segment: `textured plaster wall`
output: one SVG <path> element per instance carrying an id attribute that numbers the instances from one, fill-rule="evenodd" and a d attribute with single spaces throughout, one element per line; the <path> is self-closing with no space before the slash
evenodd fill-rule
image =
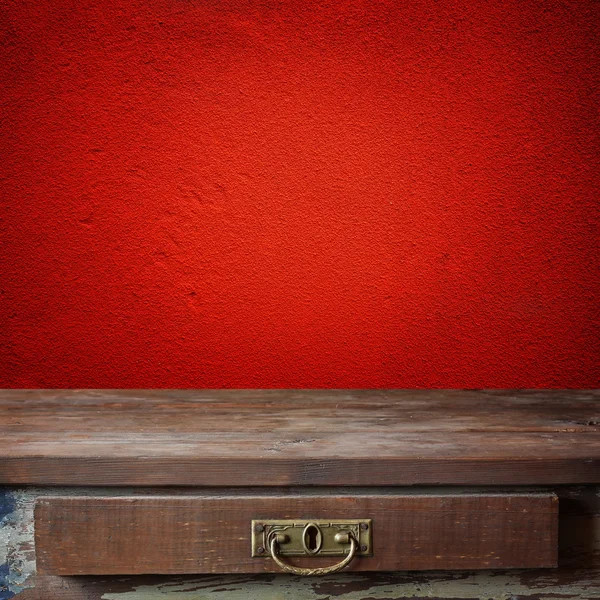
<path id="1" fill-rule="evenodd" d="M 0 4 L 0 136 L 1 170 L 0 385 L 22 387 L 591 387 L 600 385 L 599 142 L 600 3 L 595 1 L 273 0 L 3 0 Z"/>

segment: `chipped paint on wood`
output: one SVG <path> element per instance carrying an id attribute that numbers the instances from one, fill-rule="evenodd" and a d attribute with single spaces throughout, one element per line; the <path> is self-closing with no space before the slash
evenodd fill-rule
<path id="1" fill-rule="evenodd" d="M 470 599 L 487 598 L 491 600 L 508 600 L 524 597 L 562 598 L 585 599 L 600 598 L 600 581 L 598 572 L 590 572 L 589 576 L 577 579 L 553 573 L 543 574 L 521 571 L 513 573 L 483 572 L 479 573 L 437 573 L 419 574 L 415 573 L 366 575 L 344 574 L 317 580 L 284 576 L 209 576 L 183 581 L 168 582 L 155 585 L 140 585 L 127 592 L 107 593 L 101 596 L 103 600 L 165 600 L 169 598 L 180 600 L 211 600 L 220 595 L 228 600 L 245 600 L 249 598 L 259 598 L 263 600 L 281 600 L 288 597 L 297 600 L 327 600 L 334 597 L 340 600 L 391 600 L 409 598 Z"/>
<path id="2" fill-rule="evenodd" d="M 341 600 L 391 600 L 427 598 L 461 600 L 485 598 L 491 600 L 509 600 L 522 597 L 565 598 L 589 599 L 600 598 L 598 572 L 590 572 L 589 576 L 575 580 L 560 582 L 561 576 L 553 573 L 532 575 L 524 570 L 512 573 L 483 572 L 479 573 L 438 573 L 418 574 L 414 573 L 365 575 L 344 574 L 322 579 L 289 577 L 284 575 L 270 576 L 207 576 L 184 581 L 167 582 L 156 585 L 140 585 L 127 592 L 106 593 L 101 596 L 102 600 L 176 600 L 210 600 L 220 596 L 229 600 L 246 600 L 251 597 L 263 600 L 280 600 L 290 598 L 296 600 L 327 600 L 333 598 Z"/>
<path id="3" fill-rule="evenodd" d="M 36 498 L 51 494 L 71 495 L 76 494 L 80 495 L 100 493 L 107 491 L 99 489 L 80 490 L 75 488 L 35 488 L 19 489 L 0 487 L 0 600 L 8 600 L 25 589 L 33 587 L 36 570 L 34 531 L 34 507 Z M 111 491 L 113 495 L 117 493 L 124 494 L 129 493 L 129 489 L 122 489 L 117 492 Z"/>
<path id="4" fill-rule="evenodd" d="M 16 595 L 9 589 L 8 584 L 8 576 L 9 574 L 8 563 L 2 563 L 0 566 L 0 600 L 8 600 Z M 4 543 L 0 537 L 0 544 Z"/>
<path id="5" fill-rule="evenodd" d="M 282 575 L 248 575 L 226 576 L 208 575 L 194 578 L 145 576 L 129 577 L 63 577 L 43 576 L 38 578 L 36 588 L 24 591 L 17 600 L 218 600 L 254 599 L 259 600 L 399 600 L 411 599 L 470 600 L 477 598 L 493 600 L 555 600 L 559 598 L 590 600 L 600 598 L 600 569 L 562 568 L 556 571 L 485 572 L 477 573 L 392 573 L 366 574 L 347 573 L 325 578 L 299 578 Z"/>
<path id="6" fill-rule="evenodd" d="M 596 486 L 556 489 L 561 499 L 561 539 L 563 568 L 557 570 L 464 572 L 407 572 L 362 574 L 346 573 L 324 578 L 300 578 L 283 575 L 212 575 L 192 577 L 125 577 L 65 578 L 35 575 L 33 512 L 35 498 L 48 495 L 118 495 L 145 492 L 141 490 L 96 488 L 28 488 L 24 490 L 0 489 L 0 563 L 4 568 L 5 589 L 0 594 L 0 600 L 101 600 L 200 600 L 222 598 L 226 600 L 248 599 L 273 600 L 373 600 L 429 599 L 462 600 L 481 598 L 496 600 L 534 600 L 562 598 L 584 600 L 600 599 L 600 488 Z"/>
<path id="7" fill-rule="evenodd" d="M 7 600 L 14 597 L 17 593 L 29 586 L 28 580 L 35 570 L 35 560 L 33 542 L 33 496 L 22 491 L 0 488 L 0 600 Z"/>

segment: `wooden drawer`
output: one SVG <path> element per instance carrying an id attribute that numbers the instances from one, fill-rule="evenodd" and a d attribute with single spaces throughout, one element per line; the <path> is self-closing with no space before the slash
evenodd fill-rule
<path id="1" fill-rule="evenodd" d="M 272 559 L 267 548 L 263 556 L 252 556 L 252 521 L 285 520 L 311 521 L 355 519 L 369 521 L 370 545 L 368 554 L 355 557 L 346 570 L 361 571 L 422 570 L 555 567 L 557 559 L 558 501 L 554 494 L 441 493 L 437 492 L 413 493 L 391 489 L 359 492 L 343 491 L 214 491 L 181 495 L 81 496 L 42 497 L 38 500 L 35 512 L 36 553 L 39 572 L 58 575 L 98 574 L 168 574 L 277 572 L 281 570 Z M 343 560 L 318 554 L 314 556 L 282 557 L 288 564 L 305 567 L 323 567 Z"/>

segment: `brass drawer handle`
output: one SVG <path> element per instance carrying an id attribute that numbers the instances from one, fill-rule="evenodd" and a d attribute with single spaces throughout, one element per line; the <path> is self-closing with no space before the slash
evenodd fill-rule
<path id="1" fill-rule="evenodd" d="M 305 576 L 316 576 L 332 574 L 340 571 L 350 564 L 354 557 L 358 548 L 358 544 L 353 534 L 350 532 L 346 534 L 341 533 L 336 535 L 336 540 L 340 543 L 350 543 L 350 550 L 347 556 L 340 562 L 329 567 L 313 568 L 302 568 L 286 564 L 279 556 L 279 543 L 284 541 L 287 536 L 280 534 L 273 534 L 270 539 L 270 550 L 271 556 L 275 562 L 282 570 L 296 575 Z"/>

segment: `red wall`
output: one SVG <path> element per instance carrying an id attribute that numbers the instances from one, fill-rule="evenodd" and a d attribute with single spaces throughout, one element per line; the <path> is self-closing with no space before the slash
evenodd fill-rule
<path id="1" fill-rule="evenodd" d="M 1 5 L 1 275 L 0 386 L 29 387 L 600 387 L 599 141 L 598 96 L 600 3 L 593 1 L 461 1 L 151 0 L 5 0 Z"/>

